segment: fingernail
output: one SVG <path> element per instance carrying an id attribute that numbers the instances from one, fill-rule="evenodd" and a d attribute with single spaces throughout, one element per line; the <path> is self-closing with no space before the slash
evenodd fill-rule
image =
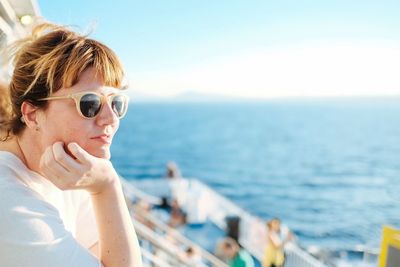
<path id="1" fill-rule="evenodd" d="M 63 146 L 64 143 L 60 141 L 58 141 L 54 143 L 53 146 L 55 146 L 59 145 Z"/>

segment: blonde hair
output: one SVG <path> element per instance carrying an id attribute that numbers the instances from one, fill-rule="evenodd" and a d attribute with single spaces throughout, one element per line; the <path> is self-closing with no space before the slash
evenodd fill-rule
<path id="1" fill-rule="evenodd" d="M 273 228 L 272 227 L 273 222 L 278 222 L 280 225 L 281 221 L 279 218 L 273 218 L 266 223 L 266 224 L 268 228 L 269 229 Z"/>
<path id="2" fill-rule="evenodd" d="M 86 70 L 91 67 L 95 69 L 97 77 L 101 77 L 104 85 L 121 88 L 124 74 L 122 65 L 113 51 L 103 44 L 84 35 L 79 34 L 64 26 L 60 26 L 48 23 L 43 23 L 33 28 L 31 35 L 14 43 L 8 48 L 9 57 L 13 62 L 14 69 L 9 86 L 10 100 L 12 109 L 10 119 L 2 125 L 8 131 L 4 139 L 10 138 L 10 134 L 17 135 L 21 133 L 25 126 L 21 119 L 21 106 L 24 100 L 40 108 L 46 108 L 47 101 L 40 101 L 40 99 L 47 97 L 62 88 L 67 88 L 72 86 L 77 83 L 82 73 Z"/>

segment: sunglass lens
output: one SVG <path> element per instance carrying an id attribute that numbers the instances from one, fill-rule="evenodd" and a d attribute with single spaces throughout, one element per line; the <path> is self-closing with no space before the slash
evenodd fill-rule
<path id="1" fill-rule="evenodd" d="M 127 108 L 127 103 L 126 99 L 124 95 L 115 95 L 112 100 L 111 105 L 114 112 L 119 118 L 123 117 L 125 115 Z"/>
<path id="2" fill-rule="evenodd" d="M 97 115 L 100 110 L 101 106 L 101 101 L 100 97 L 95 94 L 87 94 L 83 96 L 82 97 L 80 101 L 80 110 L 83 116 L 84 116 L 88 118 L 92 118 Z"/>

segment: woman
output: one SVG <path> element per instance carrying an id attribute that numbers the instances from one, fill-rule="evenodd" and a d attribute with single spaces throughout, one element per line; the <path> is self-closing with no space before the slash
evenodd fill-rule
<path id="1" fill-rule="evenodd" d="M 2 125 L 8 131 L 0 145 L 0 266 L 39 266 L 43 267 L 100 266 L 142 266 L 137 238 L 124 199 L 120 182 L 117 174 L 110 161 L 110 145 L 119 125 L 119 120 L 125 115 L 128 103 L 127 97 L 121 93 L 123 75 L 122 66 L 113 52 L 103 44 L 73 32 L 67 28 L 43 23 L 35 28 L 31 36 L 18 42 L 13 49 L 14 69 L 9 86 L 12 109 L 10 120 Z"/>
<path id="2" fill-rule="evenodd" d="M 267 222 L 268 233 L 267 238 L 267 248 L 266 246 L 263 262 L 263 267 L 280 267 L 284 265 L 284 253 L 283 249 L 285 244 L 293 239 L 293 235 L 290 231 L 286 237 L 283 241 L 280 236 L 280 228 L 281 222 L 277 217 Z"/>

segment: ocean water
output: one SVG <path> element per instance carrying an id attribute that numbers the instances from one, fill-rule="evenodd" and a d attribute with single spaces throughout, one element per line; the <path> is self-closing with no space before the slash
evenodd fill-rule
<path id="1" fill-rule="evenodd" d="M 400 227 L 400 99 L 363 99 L 305 100 L 281 100 L 262 102 L 208 103 L 132 103 L 112 146 L 112 161 L 118 172 L 128 179 L 158 178 L 165 174 L 165 164 L 169 161 L 176 161 L 185 177 L 196 177 L 250 212 L 264 219 L 279 217 L 294 231 L 303 246 L 313 245 L 334 250 L 352 249 L 356 246 L 379 247 L 382 225 L 388 224 Z"/>

